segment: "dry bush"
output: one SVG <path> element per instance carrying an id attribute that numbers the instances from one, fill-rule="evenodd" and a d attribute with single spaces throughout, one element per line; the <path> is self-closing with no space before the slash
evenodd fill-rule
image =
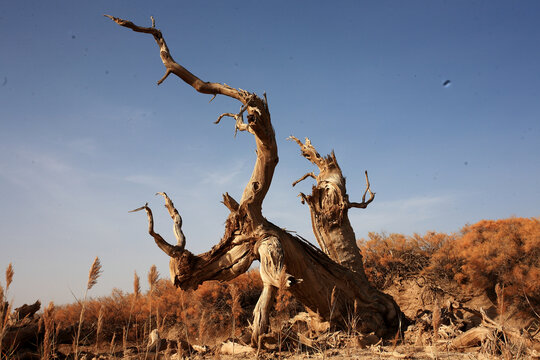
<path id="1" fill-rule="evenodd" d="M 422 236 L 418 234 L 411 236 L 407 236 L 393 233 L 389 235 L 370 232 L 368 235 L 369 240 L 362 239 L 358 241 L 358 245 L 364 257 L 364 267 L 366 274 L 372 283 L 380 289 L 383 289 L 389 286 L 397 279 L 404 279 L 418 275 L 421 271 L 429 265 L 432 256 L 447 243 L 451 243 L 454 239 L 454 235 L 449 235 L 441 233 L 429 232 Z"/>
<path id="2" fill-rule="evenodd" d="M 360 241 L 359 245 L 364 256 L 366 274 L 376 286 L 383 289 L 398 279 L 422 276 L 433 285 L 442 286 L 447 283 L 467 291 L 471 288 L 495 293 L 496 285 L 500 283 L 498 299 L 505 298 L 505 304 L 518 303 L 522 309 L 538 308 L 540 301 L 540 221 L 535 219 L 512 218 L 498 221 L 481 221 L 473 225 L 466 225 L 459 234 L 449 234 L 431 232 L 421 235 L 382 234 L 370 233 L 369 239 Z M 134 293 L 126 293 L 116 289 L 108 296 L 86 301 L 83 329 L 85 344 L 95 341 L 101 308 L 102 326 L 99 340 L 107 341 L 126 332 L 127 341 L 141 344 L 147 339 L 150 318 L 154 327 L 156 323 L 161 330 L 175 327 L 179 337 L 193 344 L 213 344 L 231 337 L 238 337 L 247 326 L 262 289 L 262 284 L 258 271 L 252 270 L 229 282 L 207 281 L 196 290 L 185 291 L 173 287 L 169 281 L 153 279 L 152 291 L 141 293 L 138 276 L 134 277 Z M 62 327 L 77 326 L 82 304 L 76 303 L 59 307 L 54 313 L 56 323 Z M 301 307 L 288 291 L 279 291 L 273 315 L 294 315 Z"/>
<path id="3" fill-rule="evenodd" d="M 213 342 L 232 336 L 232 320 L 234 315 L 236 329 L 239 330 L 247 325 L 262 289 L 262 283 L 258 271 L 252 270 L 229 282 L 209 281 L 204 283 L 196 290 L 185 291 L 176 288 L 167 280 L 154 280 L 153 289 L 145 294 L 138 293 L 140 287 L 134 286 L 135 293 L 125 293 L 118 289 L 113 289 L 111 295 L 94 299 L 87 300 L 85 307 L 85 320 L 81 337 L 88 343 L 95 341 L 100 313 L 102 317 L 99 339 L 107 342 L 115 335 L 121 335 L 128 328 L 127 340 L 131 342 L 142 343 L 147 335 L 150 310 L 152 314 L 152 323 L 155 328 L 156 321 L 164 328 L 179 324 L 184 329 L 179 336 L 187 338 L 194 343 Z M 58 307 L 55 313 L 55 320 L 63 329 L 77 324 L 82 304 L 75 303 Z M 203 333 L 204 339 L 199 338 Z"/>
<path id="4" fill-rule="evenodd" d="M 50 302 L 48 306 L 44 311 L 41 320 L 40 326 L 44 326 L 44 336 L 42 345 L 41 358 L 44 360 L 48 360 L 52 358 L 55 351 L 56 344 L 55 343 L 55 328 L 54 317 L 55 307 L 53 302 Z"/>
<path id="5" fill-rule="evenodd" d="M 461 232 L 461 236 L 454 241 L 446 244 L 432 257 L 431 263 L 426 273 L 453 279 L 466 289 L 478 289 L 486 291 L 494 303 L 497 297 L 495 290 L 498 283 L 504 290 L 504 296 L 524 309 L 529 307 L 527 298 L 536 308 L 540 303 L 540 220 L 536 218 L 510 218 L 501 220 L 483 220 L 475 224 L 465 226 Z"/>
<path id="6" fill-rule="evenodd" d="M 483 220 L 475 224 L 465 226 L 459 234 L 449 234 L 429 232 L 422 236 L 417 234 L 410 236 L 399 234 L 369 233 L 369 240 L 360 240 L 358 244 L 363 254 L 365 270 L 369 278 L 377 287 L 384 289 L 397 280 L 420 276 L 436 287 L 459 286 L 464 291 L 478 290 L 485 291 L 495 304 L 497 297 L 495 290 L 498 283 L 504 291 L 504 296 L 509 302 L 520 306 L 522 310 L 538 309 L 540 303 L 540 220 L 536 218 L 510 218 L 501 220 Z"/>
<path id="7" fill-rule="evenodd" d="M 138 286 L 134 285 L 134 293 L 125 293 L 115 288 L 109 296 L 87 300 L 85 306 L 85 321 L 83 325 L 82 336 L 87 344 L 95 343 L 101 311 L 100 341 L 109 341 L 115 334 L 119 336 L 126 332 L 126 341 L 138 344 L 144 343 L 147 338 L 150 318 L 154 329 L 156 322 L 162 331 L 175 327 L 178 333 L 177 337 L 195 344 L 213 345 L 232 337 L 239 337 L 248 325 L 262 289 L 262 283 L 258 270 L 252 270 L 228 282 L 208 281 L 200 285 L 197 290 L 184 291 L 176 288 L 167 279 L 154 280 L 152 289 L 143 294 Z M 81 311 L 81 304 L 75 303 L 58 307 L 55 313 L 55 321 L 63 328 L 76 325 Z M 274 317 L 278 311 L 283 314 L 294 314 L 300 305 L 288 291 L 281 291 L 278 297 Z"/>

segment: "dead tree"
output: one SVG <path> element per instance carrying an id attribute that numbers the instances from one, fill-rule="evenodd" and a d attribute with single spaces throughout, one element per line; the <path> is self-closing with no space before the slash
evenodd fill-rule
<path id="1" fill-rule="evenodd" d="M 394 335 L 401 325 L 402 313 L 392 298 L 371 286 L 364 273 L 361 254 L 356 246 L 355 236 L 347 215 L 349 207 L 364 208 L 375 198 L 368 181 L 366 191 L 361 203 L 349 202 L 344 179 L 333 153 L 326 157 L 321 157 L 307 138 L 305 144 L 292 137 L 300 145 L 303 156 L 319 167 L 319 174 L 308 173 L 299 181 L 311 176 L 317 181 L 310 196 L 301 194 L 302 198 L 310 207 L 313 229 L 322 251 L 303 239 L 284 230 L 265 219 L 262 213 L 262 204 L 269 188 L 278 159 L 277 146 L 266 96 L 260 97 L 255 94 L 223 84 L 202 81 L 173 59 L 160 30 L 156 29 L 153 17 L 151 27 L 142 27 L 123 19 L 105 15 L 118 24 L 137 32 L 151 34 L 159 46 L 161 58 L 166 70 L 164 75 L 158 82 L 158 86 L 172 73 L 199 92 L 204 94 L 229 96 L 242 103 L 239 113 L 225 113 L 219 116 L 216 123 L 226 116 L 235 119 L 235 131 L 245 131 L 251 133 L 255 139 L 257 156 L 252 174 L 239 202 L 226 193 L 223 197 L 223 204 L 231 211 L 226 221 L 224 234 L 219 243 L 206 253 L 195 255 L 185 249 L 186 240 L 181 228 L 183 220 L 166 193 L 157 193 L 164 197 L 167 209 L 174 222 L 174 233 L 177 239 L 177 245 L 170 244 L 154 231 L 152 211 L 147 205 L 133 211 L 146 210 L 149 222 L 149 233 L 158 245 L 170 258 L 170 269 L 171 281 L 181 289 L 192 289 L 207 280 L 229 280 L 247 271 L 254 260 L 260 261 L 260 272 L 263 283 L 263 290 L 254 312 L 252 344 L 257 344 L 260 336 L 268 330 L 269 314 L 278 288 L 285 287 L 311 312 L 342 326 L 351 315 L 358 318 L 358 330 L 365 332 L 374 332 L 379 336 Z M 367 192 L 371 197 L 365 200 Z"/>

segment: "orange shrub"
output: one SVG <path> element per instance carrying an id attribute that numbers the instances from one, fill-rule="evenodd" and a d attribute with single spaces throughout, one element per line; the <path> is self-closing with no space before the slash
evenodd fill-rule
<path id="1" fill-rule="evenodd" d="M 143 341 L 151 329 L 162 326 L 179 325 L 182 329 L 181 336 L 195 343 L 212 342 L 232 335 L 232 317 L 235 317 L 235 334 L 247 325 L 262 289 L 262 283 L 258 271 L 253 270 L 241 275 L 230 282 L 209 281 L 204 283 L 196 290 L 184 291 L 176 288 L 167 280 L 161 279 L 156 282 L 154 290 L 145 294 L 130 294 L 114 288 L 111 295 L 89 300 L 86 305 L 83 327 L 84 339 L 89 342 L 94 342 L 99 312 L 103 307 L 103 328 L 99 338 L 109 342 L 115 333 L 117 341 L 121 345 L 123 332 L 129 330 L 127 340 L 138 342 Z M 82 304 L 75 303 L 58 307 L 55 313 L 55 321 L 63 328 L 77 325 Z"/>
<path id="2" fill-rule="evenodd" d="M 429 265 L 431 257 L 445 244 L 451 242 L 455 236 L 441 233 L 429 232 L 422 236 L 418 234 L 411 236 L 407 236 L 393 233 L 389 235 L 370 232 L 367 240 L 362 239 L 358 241 L 358 245 L 364 257 L 364 267 L 366 274 L 372 283 L 378 288 L 383 289 L 392 284 L 395 279 L 402 279 L 418 275 L 423 269 Z"/>
<path id="3" fill-rule="evenodd" d="M 524 308 L 530 308 L 525 298 L 525 293 L 534 308 L 540 305 L 540 219 L 512 218 L 498 221 L 483 220 L 473 225 L 465 226 L 459 235 L 429 232 L 422 236 L 417 234 L 411 235 L 369 233 L 369 240 L 360 240 L 358 244 L 363 254 L 365 271 L 371 281 L 378 287 L 382 289 L 392 284 L 395 279 L 422 276 L 439 287 L 448 284 L 460 285 L 466 289 L 472 288 L 484 290 L 494 296 L 496 283 L 504 288 L 507 298 L 514 299 Z M 103 328 L 99 338 L 109 342 L 115 333 L 120 345 L 123 333 L 128 330 L 127 339 L 138 342 L 146 338 L 149 331 L 157 326 L 179 325 L 182 337 L 193 343 L 214 343 L 232 336 L 238 336 L 243 328 L 247 326 L 262 289 L 262 283 L 258 271 L 253 270 L 240 276 L 229 282 L 208 281 L 204 283 L 196 290 L 185 291 L 174 288 L 168 280 L 158 280 L 152 292 L 143 293 L 126 293 L 116 289 L 108 296 L 87 301 L 83 327 L 84 339 L 94 341 L 100 309 L 103 309 Z M 55 321 L 63 328 L 72 326 L 76 329 L 82 305 L 76 303 L 59 307 L 54 313 Z M 275 307 L 282 314 L 293 314 L 302 308 L 288 291 L 279 291 Z"/>
<path id="4" fill-rule="evenodd" d="M 504 287 L 506 296 L 522 298 L 525 302 L 525 294 L 535 304 L 540 304 L 540 220 L 536 218 L 510 218 L 496 221 L 488 220 L 483 220 L 473 225 L 466 225 L 461 232 L 461 236 L 455 241 L 447 244 L 433 256 L 432 263 L 427 272 L 443 273 L 452 278 L 462 285 L 468 288 L 477 288 L 487 291 L 490 296 L 495 297 L 495 286 L 499 283 Z"/>

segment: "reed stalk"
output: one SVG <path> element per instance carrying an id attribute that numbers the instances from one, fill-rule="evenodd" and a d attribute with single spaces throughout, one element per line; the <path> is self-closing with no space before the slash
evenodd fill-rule
<path id="1" fill-rule="evenodd" d="M 100 261 L 98 257 L 96 257 L 90 268 L 87 284 L 85 292 L 84 298 L 81 305 L 81 312 L 80 312 L 78 328 L 75 345 L 75 359 L 79 358 L 78 357 L 79 347 L 79 342 L 82 324 L 84 316 L 85 308 L 87 302 L 87 298 L 88 292 L 93 286 L 97 284 L 97 281 L 102 272 L 101 267 L 102 267 Z"/>

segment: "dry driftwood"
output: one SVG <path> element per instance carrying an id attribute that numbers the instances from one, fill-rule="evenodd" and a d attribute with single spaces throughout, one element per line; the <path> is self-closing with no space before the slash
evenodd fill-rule
<path id="1" fill-rule="evenodd" d="M 455 348 L 465 348 L 478 346 L 490 336 L 491 336 L 494 330 L 484 327 L 476 327 L 469 330 L 457 337 L 451 342 L 451 346 Z"/>
<path id="2" fill-rule="evenodd" d="M 481 307 L 479 312 L 482 317 L 482 322 L 481 326 L 476 327 L 467 331 L 456 338 L 451 342 L 451 346 L 455 348 L 460 349 L 481 345 L 487 341 L 496 342 L 504 341 L 505 342 L 519 345 L 532 350 L 540 351 L 540 342 L 534 339 L 527 333 L 498 323 L 494 320 L 488 317 L 485 311 Z"/>
<path id="3" fill-rule="evenodd" d="M 149 223 L 149 232 L 160 249 L 170 256 L 170 270 L 171 280 L 175 285 L 184 289 L 195 288 L 206 280 L 229 280 L 248 270 L 253 261 L 260 260 L 260 271 L 264 287 L 254 312 L 252 344 L 257 344 L 260 335 L 267 331 L 269 320 L 268 316 L 278 288 L 288 288 L 310 311 L 339 324 L 354 315 L 358 320 L 359 330 L 367 333 L 374 332 L 379 336 L 394 335 L 400 324 L 403 314 L 391 297 L 377 290 L 369 284 L 364 273 L 361 256 L 356 246 L 354 233 L 347 217 L 348 208 L 364 208 L 375 198 L 368 184 L 362 203 L 349 202 L 343 177 L 334 154 L 324 158 L 319 155 L 307 139 L 304 145 L 294 137 L 301 147 L 303 155 L 319 167 L 319 176 L 312 173 L 305 175 L 318 180 L 311 195 L 302 197 L 310 206 L 314 232 L 323 252 L 301 238 L 293 235 L 266 220 L 262 213 L 262 204 L 270 185 L 278 159 L 277 146 L 266 96 L 262 98 L 255 94 L 223 84 L 202 81 L 173 59 L 160 30 L 156 29 L 153 17 L 151 27 L 142 27 L 123 19 L 105 15 L 116 23 L 133 31 L 152 35 L 159 46 L 160 56 L 166 70 L 164 76 L 158 81 L 159 85 L 172 73 L 199 92 L 204 94 L 228 96 L 239 101 L 241 105 L 239 113 L 224 113 L 218 118 L 217 123 L 224 117 L 232 117 L 235 121 L 235 131 L 251 132 L 255 139 L 257 156 L 251 178 L 248 183 L 239 202 L 226 193 L 223 197 L 223 203 L 231 211 L 226 222 L 224 235 L 219 243 L 206 253 L 195 255 L 185 249 L 186 239 L 181 229 L 182 219 L 171 200 L 166 193 L 157 193 L 164 197 L 166 206 L 174 222 L 174 233 L 177 239 L 177 245 L 170 244 L 154 231 L 152 210 L 146 205 L 133 211 L 146 210 Z M 369 200 L 364 200 L 367 193 L 371 194 Z"/>
<path id="4" fill-rule="evenodd" d="M 31 318 L 40 309 L 41 305 L 41 304 L 40 300 L 38 300 L 33 304 L 29 305 L 25 304 L 20 307 L 15 309 L 13 316 L 14 320 L 21 320 L 27 317 Z"/>
<path id="5" fill-rule="evenodd" d="M 18 320 L 4 329 L 4 334 L 2 338 L 2 349 L 7 352 L 18 351 L 24 349 L 38 351 L 38 344 L 42 344 L 45 333 L 45 327 L 40 322 L 41 317 L 26 317 Z M 65 328 L 59 328 L 55 330 L 55 341 L 57 344 L 64 343 L 72 343 L 75 330 L 76 329 L 72 326 Z"/>
<path id="6" fill-rule="evenodd" d="M 29 346 L 34 346 L 35 341 L 40 331 L 39 320 L 32 317 L 40 309 L 41 304 L 38 299 L 34 304 L 30 305 L 25 304 L 20 307 L 15 309 L 13 313 L 9 314 L 9 304 L 4 305 L 4 316 L 8 316 L 9 320 L 6 324 L 6 326 L 0 329 L 2 333 L 1 339 L 2 343 L 0 347 L 1 349 L 9 351 Z"/>

